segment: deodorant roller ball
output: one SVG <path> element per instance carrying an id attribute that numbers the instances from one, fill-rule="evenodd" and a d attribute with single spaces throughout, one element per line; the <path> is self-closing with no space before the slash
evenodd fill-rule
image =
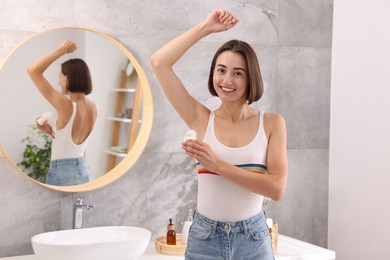
<path id="1" fill-rule="evenodd" d="M 172 219 L 169 219 L 169 223 L 167 227 L 168 231 L 167 232 L 167 245 L 176 245 L 176 236 L 175 227 L 172 223 Z"/>
<path id="2" fill-rule="evenodd" d="M 189 129 L 186 133 L 183 140 L 184 141 L 191 139 L 197 139 L 197 135 L 195 130 L 191 129 Z"/>

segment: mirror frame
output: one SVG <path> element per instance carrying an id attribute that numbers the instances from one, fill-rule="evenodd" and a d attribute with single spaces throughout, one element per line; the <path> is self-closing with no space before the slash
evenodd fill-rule
<path id="1" fill-rule="evenodd" d="M 133 145 L 124 158 L 111 170 L 102 176 L 87 183 L 78 185 L 68 186 L 58 186 L 45 184 L 35 180 L 24 173 L 9 156 L 1 144 L 0 145 L 0 153 L 2 153 L 6 159 L 18 172 L 31 181 L 46 188 L 53 190 L 67 192 L 85 192 L 95 190 L 103 187 L 113 182 L 121 177 L 130 170 L 130 168 L 134 165 L 141 155 L 145 148 L 151 132 L 153 120 L 153 101 L 150 86 L 145 74 L 140 64 L 129 50 L 115 39 L 102 32 L 89 28 L 77 26 L 64 26 L 60 27 L 54 27 L 34 34 L 17 45 L 7 56 L 4 61 L 0 66 L 0 70 L 1 70 L 13 53 L 22 45 L 38 35 L 49 31 L 61 29 L 80 29 L 95 33 L 105 38 L 117 46 L 125 55 L 133 65 L 134 69 L 138 76 L 142 90 L 142 109 L 143 113 L 141 126 L 137 137 Z"/>

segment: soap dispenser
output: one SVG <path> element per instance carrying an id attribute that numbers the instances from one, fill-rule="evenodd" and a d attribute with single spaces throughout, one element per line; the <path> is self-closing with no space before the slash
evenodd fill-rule
<path id="1" fill-rule="evenodd" d="M 193 219 L 193 210 L 191 209 L 189 209 L 189 213 L 187 218 L 183 225 L 181 241 L 183 245 L 187 244 L 188 237 L 189 233 L 190 226 L 192 225 Z"/>
<path id="2" fill-rule="evenodd" d="M 167 227 L 168 231 L 167 232 L 167 245 L 176 245 L 176 236 L 175 227 L 172 223 L 172 219 L 169 219 L 169 223 L 170 222 Z"/>

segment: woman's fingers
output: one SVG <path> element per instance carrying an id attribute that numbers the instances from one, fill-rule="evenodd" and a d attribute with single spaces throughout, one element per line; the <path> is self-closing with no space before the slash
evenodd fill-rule
<path id="1" fill-rule="evenodd" d="M 66 53 L 69 53 L 75 51 L 77 48 L 77 44 L 76 46 L 75 42 L 72 41 L 68 39 L 64 41 L 61 46 L 62 47 L 65 49 Z"/>
<path id="2" fill-rule="evenodd" d="M 182 147 L 188 155 L 189 155 L 195 158 L 196 159 L 204 158 L 208 157 L 209 153 L 208 151 L 209 147 L 208 145 L 200 141 L 196 140 L 188 140 L 182 143 Z"/>
<path id="3" fill-rule="evenodd" d="M 228 11 L 222 9 L 218 11 L 219 13 L 219 19 L 221 23 L 228 24 L 234 24 L 238 21 L 235 15 L 234 15 Z"/>

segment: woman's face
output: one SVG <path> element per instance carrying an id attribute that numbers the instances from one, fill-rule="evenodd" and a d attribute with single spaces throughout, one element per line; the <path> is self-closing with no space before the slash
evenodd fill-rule
<path id="1" fill-rule="evenodd" d="M 241 54 L 235 53 L 231 51 L 223 51 L 217 58 L 214 71 L 213 78 L 213 82 L 214 88 L 216 92 L 222 101 L 234 102 L 235 101 L 246 101 L 247 85 L 247 67 L 246 62 L 244 58 Z"/>
<path id="2" fill-rule="evenodd" d="M 59 74 L 59 82 L 58 82 L 61 88 L 62 94 L 66 94 L 68 93 L 67 86 L 67 76 L 65 76 L 61 71 Z"/>

